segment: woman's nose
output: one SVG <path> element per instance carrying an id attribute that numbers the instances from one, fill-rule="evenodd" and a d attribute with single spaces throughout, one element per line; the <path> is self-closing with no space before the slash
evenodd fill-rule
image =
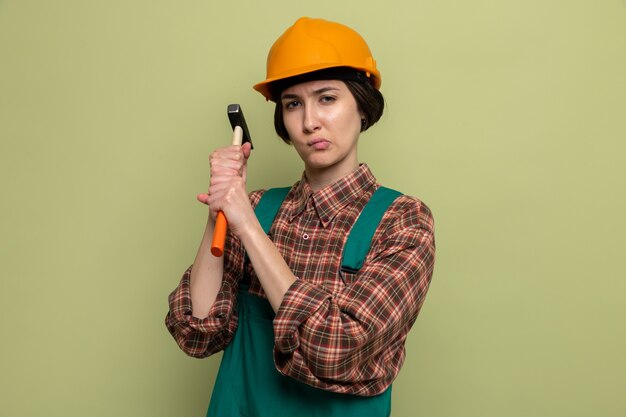
<path id="1" fill-rule="evenodd" d="M 303 129 L 304 133 L 312 133 L 320 129 L 319 116 L 316 110 L 313 106 L 305 106 L 304 112 Z"/>

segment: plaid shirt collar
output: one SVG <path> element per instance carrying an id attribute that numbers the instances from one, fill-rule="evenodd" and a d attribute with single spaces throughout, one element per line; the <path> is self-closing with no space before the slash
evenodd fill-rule
<path id="1" fill-rule="evenodd" d="M 292 221 L 306 209 L 309 199 L 324 229 L 346 205 L 351 203 L 370 189 L 372 193 L 376 186 L 376 179 L 366 164 L 361 164 L 356 170 L 337 181 L 313 193 L 304 173 L 301 180 L 295 186 L 294 194 L 295 198 L 291 207 L 291 212 L 289 216 L 290 222 Z"/>

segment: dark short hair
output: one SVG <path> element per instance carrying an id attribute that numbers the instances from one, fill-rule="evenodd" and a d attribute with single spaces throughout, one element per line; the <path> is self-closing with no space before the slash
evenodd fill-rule
<path id="1" fill-rule="evenodd" d="M 355 99 L 359 112 L 363 114 L 364 120 L 361 126 L 361 132 L 365 131 L 379 120 L 383 114 L 384 106 L 384 98 L 381 92 L 374 87 L 367 79 L 362 80 L 342 80 Z M 291 140 L 284 124 L 282 103 L 280 99 L 280 94 L 277 93 L 275 102 L 274 123 L 275 130 L 279 137 L 287 144 L 291 144 Z"/>

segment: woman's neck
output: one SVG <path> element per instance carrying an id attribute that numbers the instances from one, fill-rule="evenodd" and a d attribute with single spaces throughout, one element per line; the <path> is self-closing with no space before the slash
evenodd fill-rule
<path id="1" fill-rule="evenodd" d="M 320 169 L 305 167 L 305 173 L 307 181 L 313 192 L 315 192 L 329 185 L 334 183 L 345 176 L 350 174 L 359 168 L 359 162 L 354 162 L 356 163 L 340 170 L 329 170 L 328 168 Z"/>

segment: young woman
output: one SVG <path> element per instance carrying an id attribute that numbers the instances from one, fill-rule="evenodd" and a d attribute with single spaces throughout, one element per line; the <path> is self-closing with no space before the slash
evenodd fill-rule
<path id="1" fill-rule="evenodd" d="M 360 134 L 380 119 L 384 105 L 380 91 L 381 75 L 365 41 L 355 31 L 343 25 L 319 19 L 300 18 L 275 42 L 268 55 L 266 80 L 253 87 L 267 99 L 275 102 L 275 127 L 278 135 L 295 149 L 305 168 L 302 178 L 288 190 L 267 234 L 254 213 L 265 191 L 245 192 L 246 166 L 250 153 L 249 144 L 219 148 L 210 155 L 211 177 L 208 193 L 199 195 L 197 200 L 208 205 L 210 213 L 197 257 L 169 298 L 170 309 L 165 322 L 182 351 L 198 359 L 225 350 L 208 412 L 212 416 L 388 416 L 390 412 L 391 384 L 404 362 L 406 337 L 420 310 L 432 276 L 435 250 L 432 213 L 418 198 L 395 194 L 375 221 L 371 241 L 354 235 L 358 218 L 371 216 L 364 208 L 380 187 L 367 165 L 359 163 L 357 148 Z M 228 221 L 229 232 L 223 258 L 215 258 L 209 251 L 217 211 L 223 211 Z M 357 268 L 341 268 L 347 240 L 365 242 L 365 256 Z"/>

